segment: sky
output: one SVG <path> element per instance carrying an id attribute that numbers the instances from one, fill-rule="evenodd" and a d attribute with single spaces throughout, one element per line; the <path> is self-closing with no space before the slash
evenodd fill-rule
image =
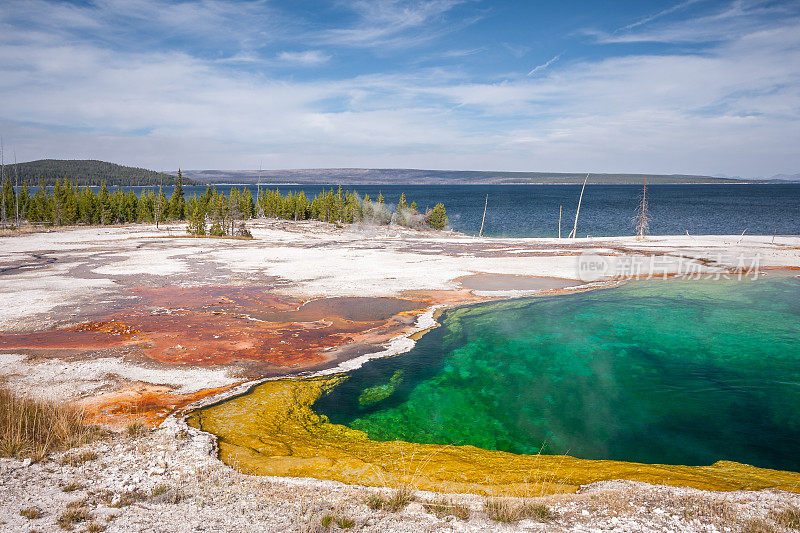
<path id="1" fill-rule="evenodd" d="M 0 4 L 0 128 L 6 161 L 47 158 L 98 159 L 160 170 L 352 167 L 541 171 L 682 173 L 755 177 L 800 172 L 800 1 L 632 1 L 346 0 L 168 1 L 146 0 L 3 0 Z"/>

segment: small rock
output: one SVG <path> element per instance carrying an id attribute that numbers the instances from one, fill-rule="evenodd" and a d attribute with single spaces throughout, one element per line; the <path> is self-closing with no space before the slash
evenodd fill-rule
<path id="1" fill-rule="evenodd" d="M 32 461 L 30 457 L 27 458 L 22 461 L 21 467 L 27 467 L 31 465 Z"/>
<path id="2" fill-rule="evenodd" d="M 422 504 L 418 502 L 413 502 L 409 504 L 408 504 L 406 508 L 406 512 L 417 514 L 424 513 L 426 512 Z"/>

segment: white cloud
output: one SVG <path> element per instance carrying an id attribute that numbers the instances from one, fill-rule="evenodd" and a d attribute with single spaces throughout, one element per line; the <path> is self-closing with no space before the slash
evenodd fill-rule
<path id="1" fill-rule="evenodd" d="M 322 64 L 330 60 L 331 56 L 319 50 L 309 50 L 305 51 L 299 52 L 284 51 L 278 54 L 278 59 L 284 62 L 308 66 L 312 66 Z"/>
<path id="2" fill-rule="evenodd" d="M 402 0 L 351 0 L 343 4 L 358 15 L 359 21 L 351 27 L 330 29 L 315 37 L 322 44 L 357 47 L 396 46 L 408 47 L 432 40 L 463 26 L 472 21 L 458 23 L 450 22 L 446 27 L 430 28 L 431 23 L 442 20 L 447 13 L 468 0 L 415 0 L 410 2 Z"/>

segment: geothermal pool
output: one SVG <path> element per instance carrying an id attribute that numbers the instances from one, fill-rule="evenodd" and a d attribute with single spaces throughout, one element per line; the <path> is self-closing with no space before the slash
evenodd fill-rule
<path id="1" fill-rule="evenodd" d="M 708 465 L 723 459 L 765 468 L 800 471 L 800 282 L 795 277 L 777 277 L 757 280 L 658 280 L 633 282 L 608 290 L 473 305 L 448 311 L 440 317 L 441 326 L 425 335 L 411 352 L 391 358 L 373 360 L 336 383 L 313 403 L 312 410 L 335 423 L 366 433 L 370 440 L 462 445 L 521 454 L 564 454 L 583 459 L 599 459 L 680 465 Z"/>

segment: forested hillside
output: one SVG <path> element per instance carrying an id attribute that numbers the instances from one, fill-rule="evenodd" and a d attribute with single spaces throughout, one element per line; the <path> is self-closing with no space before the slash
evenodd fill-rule
<path id="1" fill-rule="evenodd" d="M 126 166 L 95 160 L 67 160 L 46 159 L 5 166 L 5 176 L 13 181 L 17 178 L 19 184 L 38 185 L 42 179 L 46 185 L 54 185 L 56 179 L 67 177 L 75 186 L 90 186 L 99 185 L 104 181 L 107 186 L 132 186 L 136 185 L 151 186 L 158 186 L 162 181 L 164 185 L 175 185 L 177 176 L 145 169 Z M 183 177 L 184 185 L 192 185 L 196 183 Z"/>

